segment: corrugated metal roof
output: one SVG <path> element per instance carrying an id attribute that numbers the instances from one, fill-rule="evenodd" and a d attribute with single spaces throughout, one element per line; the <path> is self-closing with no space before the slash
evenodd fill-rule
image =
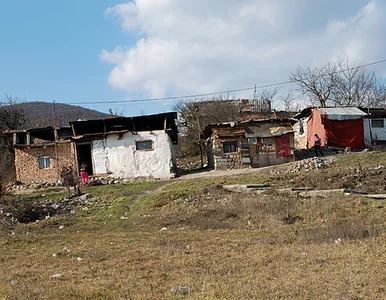
<path id="1" fill-rule="evenodd" d="M 324 112 L 327 116 L 333 115 L 350 116 L 362 116 L 367 115 L 366 113 L 356 107 L 337 107 L 335 108 L 320 108 L 320 110 Z"/>

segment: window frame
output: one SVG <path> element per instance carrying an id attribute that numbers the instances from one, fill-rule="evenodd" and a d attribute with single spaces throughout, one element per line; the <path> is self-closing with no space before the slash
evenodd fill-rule
<path id="1" fill-rule="evenodd" d="M 371 119 L 371 128 L 384 128 L 385 126 L 384 122 L 385 124 L 385 122 L 383 118 L 379 119 Z M 379 122 L 381 121 L 382 122 L 382 126 L 374 126 L 375 124 L 373 123 Z"/>
<path id="2" fill-rule="evenodd" d="M 138 140 L 140 141 L 135 141 L 135 145 L 136 151 L 154 151 L 154 144 L 153 140 Z M 142 148 L 142 149 L 137 146 L 141 144 L 146 144 L 144 143 L 150 143 L 151 147 L 152 148 Z"/>
<path id="3" fill-rule="evenodd" d="M 238 148 L 238 142 L 236 141 L 231 141 L 229 142 L 223 142 L 223 153 L 236 153 Z M 232 150 L 233 150 L 231 147 L 233 146 L 234 146 L 234 147 L 234 151 L 229 151 Z M 230 148 L 228 148 L 229 146 Z"/>
<path id="4" fill-rule="evenodd" d="M 51 155 L 41 155 L 43 156 L 39 156 L 38 159 L 39 169 L 50 169 L 51 167 Z"/>

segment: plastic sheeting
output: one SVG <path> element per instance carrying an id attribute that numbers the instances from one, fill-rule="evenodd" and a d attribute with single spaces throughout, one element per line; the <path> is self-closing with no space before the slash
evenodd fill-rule
<path id="1" fill-rule="evenodd" d="M 353 149 L 365 149 L 364 136 L 364 126 L 362 117 L 358 119 L 342 120 L 333 120 L 326 118 L 324 118 L 323 122 L 328 141 L 329 146 L 343 147 L 341 148 L 350 147 Z"/>

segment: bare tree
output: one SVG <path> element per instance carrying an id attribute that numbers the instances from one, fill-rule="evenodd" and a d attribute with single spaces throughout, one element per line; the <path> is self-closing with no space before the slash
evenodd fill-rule
<path id="1" fill-rule="evenodd" d="M 335 106 L 356 106 L 365 107 L 378 106 L 384 100 L 385 88 L 383 81 L 378 78 L 374 71 L 369 71 L 357 64 L 351 64 L 347 61 L 342 61 L 337 64 L 337 71 L 333 78 L 334 82 L 334 87 L 332 92 L 332 96 Z"/>
<path id="2" fill-rule="evenodd" d="M 204 135 L 204 130 L 209 124 L 233 121 L 240 119 L 240 108 L 237 100 L 230 99 L 231 95 L 222 95 L 209 99 L 197 99 L 185 101 L 179 101 L 172 107 L 178 114 L 179 118 L 180 130 L 183 134 L 180 139 L 179 146 L 183 153 L 190 157 L 198 153 L 194 149 L 198 150 L 201 156 L 201 165 L 203 165 L 203 160 L 202 156 L 205 151 L 205 146 L 202 138 Z"/>
<path id="3" fill-rule="evenodd" d="M 190 133 L 197 137 L 201 134 L 207 125 L 213 123 L 219 123 L 229 121 L 234 121 L 240 119 L 240 109 L 237 101 L 232 99 L 227 99 L 222 96 L 208 100 L 200 99 L 185 101 L 179 101 L 173 106 L 173 110 L 177 111 L 179 115 L 179 122 L 185 126 Z"/>
<path id="4" fill-rule="evenodd" d="M 375 107 L 379 106 L 385 102 L 386 89 L 384 81 L 378 77 L 374 71 L 369 71 L 357 64 L 353 64 L 348 61 L 341 61 L 334 65 L 329 63 L 322 67 L 318 68 L 304 68 L 298 67 L 295 73 L 291 73 L 290 79 L 298 84 L 298 89 L 303 95 L 308 95 L 313 103 L 322 107 L 331 106 L 354 106 Z"/>
<path id="5" fill-rule="evenodd" d="M 7 95 L 0 103 L 0 127 L 4 130 L 15 130 L 20 129 L 24 126 L 27 125 L 27 121 L 25 112 L 22 106 L 23 100 L 19 98 L 14 98 Z"/>
<path id="6" fill-rule="evenodd" d="M 331 95 L 334 88 L 334 76 L 336 72 L 337 67 L 328 63 L 328 64 L 322 67 L 318 68 L 309 68 L 311 67 L 304 68 L 298 67 L 296 71 L 290 75 L 290 79 L 294 82 L 298 84 L 298 90 L 304 95 L 308 95 L 313 103 L 318 104 L 322 107 L 326 107 L 329 103 L 331 99 Z"/>
<path id="7" fill-rule="evenodd" d="M 9 171 L 13 169 L 13 168 L 12 164 L 14 156 L 13 157 L 13 152 L 10 151 L 9 145 L 7 141 L 6 142 L 6 137 L 0 133 L 0 198 L 1 196 L 3 191 L 3 187 L 2 183 L 5 181 L 6 182 L 9 178 L 12 172 Z"/>
<path id="8" fill-rule="evenodd" d="M 288 112 L 297 111 L 299 110 L 299 106 L 296 102 L 295 96 L 294 95 L 292 91 L 289 91 L 289 92 L 285 94 L 280 96 L 278 99 L 281 104 L 281 108 L 285 111 Z"/>
<path id="9" fill-rule="evenodd" d="M 3 134 L 3 130 L 14 130 L 20 128 L 27 123 L 24 110 L 19 104 L 22 102 L 19 98 L 13 98 L 6 95 L 6 97 L 0 104 L 0 195 L 2 191 L 2 182 L 12 173 L 8 171 L 12 169 L 14 155 L 14 151 L 11 143 L 9 139 Z"/>
<path id="10" fill-rule="evenodd" d="M 260 89 L 255 92 L 254 99 L 265 100 L 269 101 L 271 104 L 271 106 L 275 105 L 276 99 L 277 93 L 278 95 L 279 89 L 277 88 L 273 88 L 275 89 Z"/>

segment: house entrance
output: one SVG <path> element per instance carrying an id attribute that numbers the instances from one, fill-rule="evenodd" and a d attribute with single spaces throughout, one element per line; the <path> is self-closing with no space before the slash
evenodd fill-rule
<path id="1" fill-rule="evenodd" d="M 77 144 L 76 148 L 77 150 L 77 155 L 78 171 L 79 171 L 81 163 L 83 162 L 87 164 L 87 171 L 89 175 L 93 175 L 93 170 L 91 152 L 91 147 L 90 143 L 80 143 L 82 144 Z"/>

